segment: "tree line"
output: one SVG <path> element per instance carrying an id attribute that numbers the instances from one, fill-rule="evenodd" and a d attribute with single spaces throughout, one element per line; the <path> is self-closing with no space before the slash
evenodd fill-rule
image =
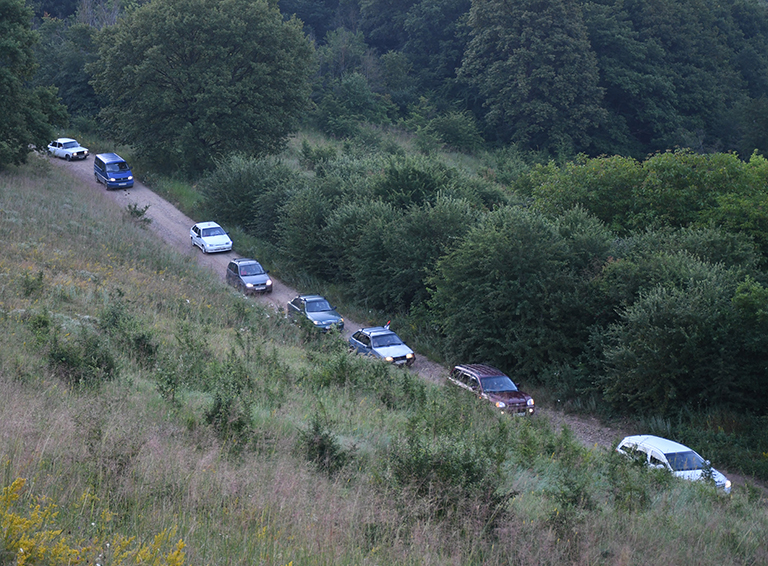
<path id="1" fill-rule="evenodd" d="M 13 72 L 30 86 L 56 88 L 71 117 L 94 117 L 143 154 L 177 152 L 181 143 L 197 155 L 170 160 L 189 171 L 204 171 L 233 148 L 254 154 L 271 152 L 302 123 L 339 138 L 354 136 L 364 123 L 399 126 L 416 134 L 425 149 L 441 144 L 466 152 L 484 145 L 515 147 L 558 157 L 618 155 L 640 159 L 653 152 L 686 146 L 698 152 L 734 151 L 745 157 L 768 148 L 768 11 L 759 0 L 651 0 L 624 2 L 572 0 L 356 0 L 283 0 L 277 3 L 236 0 L 160 0 L 132 2 L 30 0 L 38 44 L 14 40 L 13 45 L 35 56 Z M 22 0 L 3 0 L 3 5 L 20 6 Z M 66 119 L 48 112 L 59 125 Z M 16 20 L 24 25 L 31 13 Z"/>
<path id="2" fill-rule="evenodd" d="M 592 397 L 606 401 L 610 411 L 671 415 L 683 410 L 730 409 L 764 414 L 766 393 L 768 285 L 765 268 L 768 260 L 764 239 L 752 237 L 768 212 L 768 161 L 756 155 L 747 164 L 731 154 L 700 155 L 685 151 L 657 154 L 643 161 L 621 158 L 593 158 L 561 166 L 541 165 L 520 176 L 512 191 L 502 190 L 493 180 L 471 177 L 428 156 L 332 155 L 304 144 L 304 170 L 296 170 L 279 160 L 233 157 L 201 181 L 208 209 L 216 216 L 273 245 L 293 272 L 305 272 L 342 288 L 359 304 L 401 315 L 401 334 L 429 345 L 448 362 L 485 361 L 502 367 L 523 382 L 543 384 L 565 401 Z"/>

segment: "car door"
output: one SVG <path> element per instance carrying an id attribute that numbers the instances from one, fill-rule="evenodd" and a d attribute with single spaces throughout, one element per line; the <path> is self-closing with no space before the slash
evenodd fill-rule
<path id="1" fill-rule="evenodd" d="M 297 297 L 295 299 L 288 303 L 288 316 L 291 320 L 295 320 L 296 315 L 302 312 L 302 303 L 301 299 Z"/>
<path id="2" fill-rule="evenodd" d="M 191 233 L 192 233 L 192 240 L 193 244 L 198 246 L 198 248 L 202 246 L 200 234 L 200 228 L 197 226 L 193 226 Z"/>
<path id="3" fill-rule="evenodd" d="M 370 355 L 372 353 L 371 342 L 370 337 L 363 332 L 359 331 L 352 336 L 351 341 L 353 347 L 358 353 L 366 355 Z"/>
<path id="4" fill-rule="evenodd" d="M 229 262 L 226 274 L 226 279 L 227 283 L 233 286 L 237 287 L 238 283 L 238 279 L 237 275 L 238 271 L 238 265 L 234 262 Z"/>
<path id="5" fill-rule="evenodd" d="M 53 146 L 54 146 L 53 154 L 57 157 L 63 157 L 62 146 L 62 144 L 58 142 L 54 142 Z"/>

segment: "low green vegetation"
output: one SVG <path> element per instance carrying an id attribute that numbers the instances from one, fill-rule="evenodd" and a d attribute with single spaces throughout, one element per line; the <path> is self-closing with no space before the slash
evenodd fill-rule
<path id="1" fill-rule="evenodd" d="M 278 158 L 255 159 L 234 155 L 195 185 L 201 197 L 190 215 L 213 217 L 235 230 L 245 251 L 265 261 L 278 276 L 304 290 L 332 295 L 350 317 L 377 323 L 392 319 L 400 334 L 420 352 L 447 364 L 480 360 L 493 363 L 566 408 L 610 417 L 657 418 L 666 423 L 667 435 L 721 457 L 726 467 L 768 480 L 768 440 L 762 432 L 765 418 L 768 291 L 764 237 L 767 162 L 756 154 L 747 163 L 730 154 L 697 155 L 685 150 L 655 155 L 643 162 L 615 157 L 542 165 L 530 155 L 507 151 L 458 160 L 450 154 L 419 155 L 404 143 L 400 153 L 365 147 L 356 137 L 341 143 L 303 134 Z M 711 424 L 723 420 L 735 423 L 724 430 Z"/>
<path id="2" fill-rule="evenodd" d="M 584 448 L 568 429 L 555 430 L 545 418 L 507 419 L 460 391 L 428 383 L 411 373 L 350 355 L 338 335 L 305 335 L 276 312 L 225 287 L 218 278 L 162 246 L 135 216 L 51 170 L 46 160 L 35 160 L 0 175 L 0 225 L 5 236 L 0 265 L 0 462 L 2 466 L 2 562 L 65 564 L 64 548 L 74 549 L 84 561 L 103 554 L 110 563 L 192 564 L 225 561 L 232 564 L 371 564 L 646 563 L 749 564 L 765 560 L 768 521 L 761 489 L 746 482 L 726 497 L 707 485 L 690 484 L 638 466 L 609 451 Z M 735 424 L 724 413 L 710 425 L 728 435 Z M 522 225 L 552 231 L 534 212 L 527 212 Z M 34 558 L 27 558 L 20 541 L 38 541 Z M 501 208 L 497 224 L 513 212 Z M 57 512 L 40 515 L 46 504 Z"/>

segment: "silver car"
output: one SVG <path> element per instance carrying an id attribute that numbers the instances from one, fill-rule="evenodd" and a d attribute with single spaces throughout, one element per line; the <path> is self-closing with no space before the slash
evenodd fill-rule
<path id="1" fill-rule="evenodd" d="M 415 360 L 415 353 L 387 326 L 380 327 L 363 328 L 354 333 L 349 340 L 350 350 L 362 354 L 376 357 L 399 366 L 411 366 Z"/>
<path id="2" fill-rule="evenodd" d="M 713 468 L 697 453 L 686 446 L 670 440 L 651 435 L 636 435 L 623 438 L 616 450 L 624 455 L 639 457 L 649 466 L 670 471 L 675 476 L 691 481 L 699 481 L 709 477 L 714 481 L 715 485 L 726 493 L 731 493 L 731 482 L 724 475 Z"/>

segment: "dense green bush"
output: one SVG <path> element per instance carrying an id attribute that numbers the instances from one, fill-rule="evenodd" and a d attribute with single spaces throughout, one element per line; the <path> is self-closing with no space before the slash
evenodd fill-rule
<path id="1" fill-rule="evenodd" d="M 765 332 L 753 325 L 748 328 L 743 314 L 735 310 L 733 300 L 739 282 L 733 271 L 680 256 L 680 276 L 677 285 L 670 278 L 649 290 L 641 292 L 634 304 L 621 313 L 621 320 L 610 326 L 607 332 L 609 343 L 605 349 L 606 371 L 602 384 L 607 399 L 617 407 L 667 414 L 685 408 L 698 409 L 716 406 L 749 408 L 763 411 L 761 400 L 766 393 L 761 363 L 755 364 L 755 343 L 765 345 Z"/>
<path id="2" fill-rule="evenodd" d="M 235 154 L 219 164 L 216 169 L 201 181 L 205 210 L 222 223 L 238 226 L 250 234 L 274 242 L 278 212 L 291 190 L 302 185 L 302 181 L 297 173 L 279 160 L 272 158 L 256 158 Z"/>
<path id="3" fill-rule="evenodd" d="M 538 213 L 520 208 L 504 207 L 491 213 L 462 239 L 453 250 L 439 260 L 430 283 L 434 290 L 430 302 L 435 318 L 445 337 L 445 353 L 451 359 L 492 362 L 524 380 L 536 380 L 542 369 L 553 364 L 570 363 L 583 345 L 588 322 L 578 310 L 581 279 L 569 265 L 569 245 L 556 226 Z"/>
<path id="4" fill-rule="evenodd" d="M 62 329 L 52 332 L 48 348 L 48 363 L 63 382 L 72 387 L 95 387 L 106 381 L 114 379 L 118 374 L 118 364 L 108 341 L 96 330 L 83 323 L 73 332 L 62 333 Z"/>
<path id="5" fill-rule="evenodd" d="M 312 416 L 306 428 L 300 428 L 298 432 L 298 446 L 304 457 L 320 471 L 332 476 L 341 470 L 354 456 L 353 451 L 344 448 L 333 431 L 333 423 L 321 407 Z"/>

